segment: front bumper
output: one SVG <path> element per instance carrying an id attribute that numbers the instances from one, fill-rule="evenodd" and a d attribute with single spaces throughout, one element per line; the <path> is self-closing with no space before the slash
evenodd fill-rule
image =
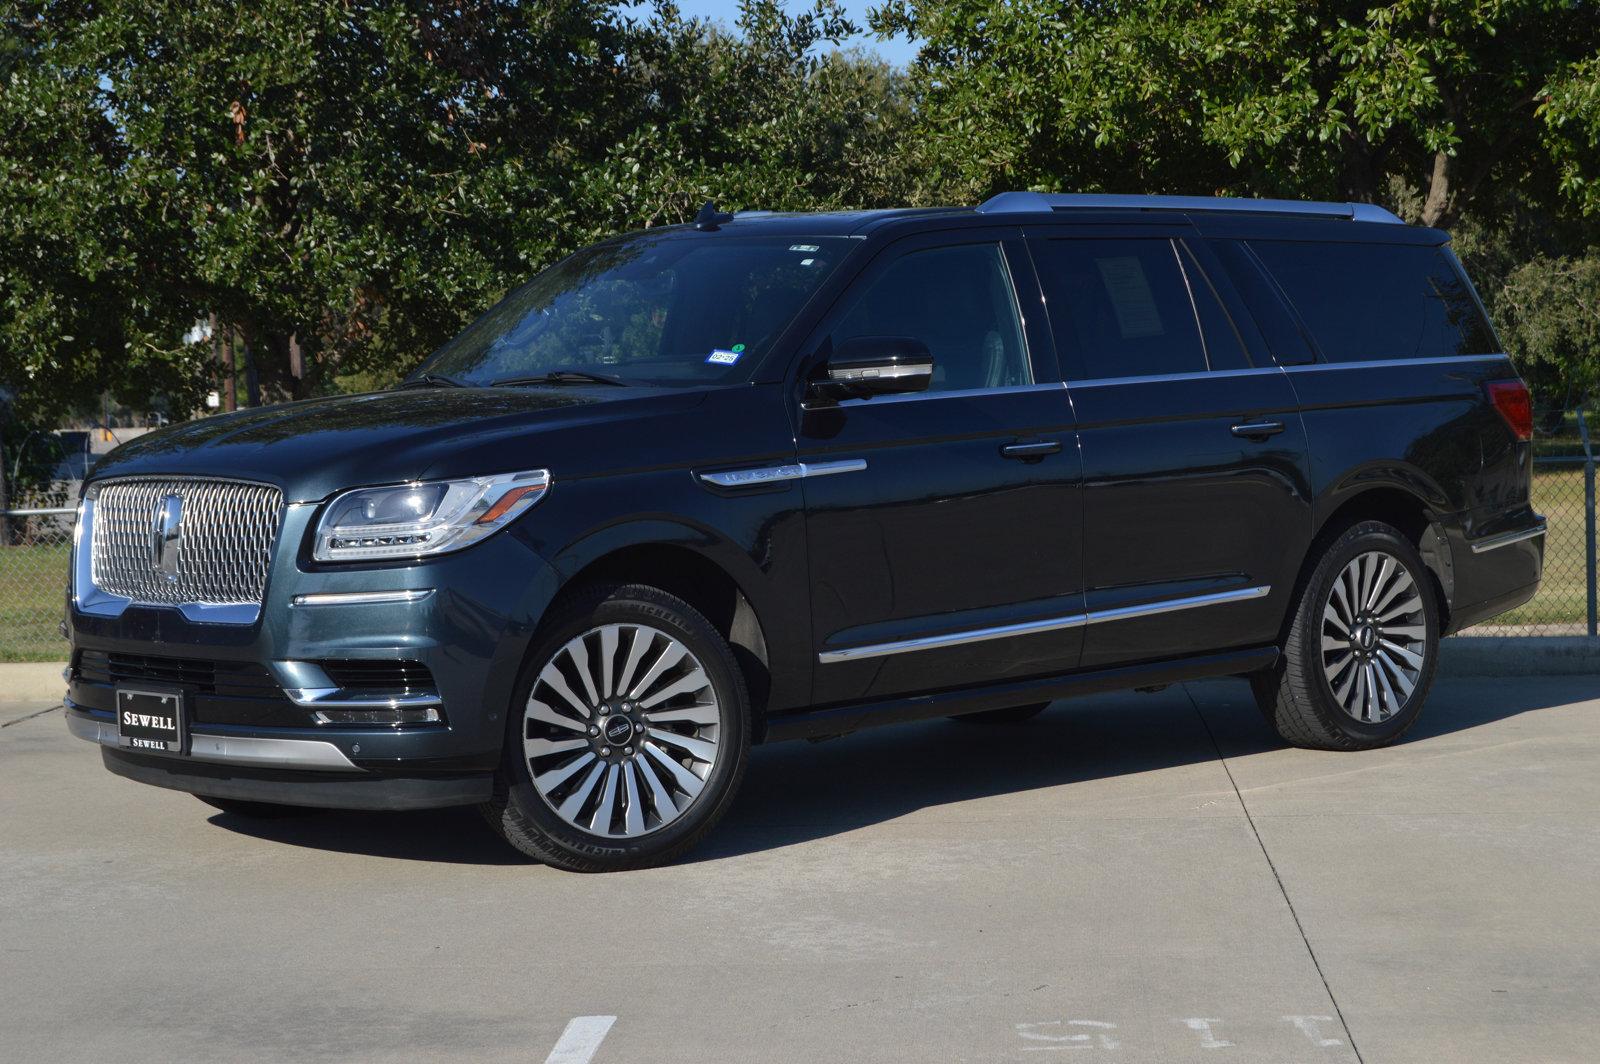
<path id="1" fill-rule="evenodd" d="M 320 566 L 306 562 L 302 548 L 315 506 L 289 505 L 259 616 L 252 624 L 200 623 L 176 608 L 130 605 L 113 617 L 69 608 L 68 622 L 73 651 L 66 695 L 69 725 L 76 735 L 105 744 L 108 767 L 133 778 L 225 797 L 363 808 L 397 808 L 390 800 L 312 802 L 303 788 L 284 788 L 294 775 L 317 776 L 316 792 L 330 790 L 331 774 L 353 775 L 351 779 L 482 776 L 497 767 L 505 733 L 505 715 L 529 640 L 559 584 L 556 574 L 513 527 L 463 551 L 418 563 L 368 567 Z M 125 751 L 115 747 L 115 691 L 119 684 L 183 689 L 190 705 L 190 752 L 181 756 Z M 330 662 L 378 668 L 407 662 L 428 678 L 424 691 L 380 691 L 364 703 L 372 706 L 413 705 L 427 713 L 399 725 L 374 723 L 360 715 L 365 693 L 331 684 L 322 666 Z M 138 681 L 118 678 L 120 669 L 142 668 Z M 229 766 L 222 778 L 206 766 Z"/>

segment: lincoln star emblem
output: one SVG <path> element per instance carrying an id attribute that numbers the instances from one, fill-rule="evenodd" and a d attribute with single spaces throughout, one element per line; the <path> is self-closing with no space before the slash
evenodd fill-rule
<path id="1" fill-rule="evenodd" d="M 178 562 L 182 539 L 182 497 L 176 494 L 168 494 L 162 500 L 155 513 L 151 535 L 152 564 L 168 581 L 175 582 L 178 578 Z"/>

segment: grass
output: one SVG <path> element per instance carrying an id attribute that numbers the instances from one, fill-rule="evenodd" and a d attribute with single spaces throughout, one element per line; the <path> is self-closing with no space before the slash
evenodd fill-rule
<path id="1" fill-rule="evenodd" d="M 0 662 L 50 661 L 65 660 L 68 644 L 59 636 L 58 625 L 63 616 L 70 547 L 64 543 L 55 545 L 0 547 Z"/>

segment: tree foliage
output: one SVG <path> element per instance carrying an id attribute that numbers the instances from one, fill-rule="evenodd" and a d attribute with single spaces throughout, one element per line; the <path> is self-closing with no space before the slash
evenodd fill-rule
<path id="1" fill-rule="evenodd" d="M 185 416 L 217 379 L 211 344 L 183 340 L 196 322 L 213 319 L 236 343 L 262 401 L 391 382 L 514 283 L 579 246 L 617 231 L 684 220 L 708 197 L 726 207 L 806 210 L 974 201 L 1006 188 L 1287 195 L 1384 201 L 1410 219 L 1451 226 L 1504 336 L 1550 394 L 1578 395 L 1596 386 L 1594 304 L 1600 236 L 1600 18 L 1590 0 L 1215 0 L 890 0 L 872 16 L 877 30 L 921 37 L 922 52 L 906 73 L 834 46 L 856 31 L 832 0 L 789 14 L 777 0 L 746 0 L 733 29 L 687 19 L 667 0 L 645 9 L 593 0 L 0 0 L 0 377 L 23 421 L 43 426 L 104 390 Z"/>

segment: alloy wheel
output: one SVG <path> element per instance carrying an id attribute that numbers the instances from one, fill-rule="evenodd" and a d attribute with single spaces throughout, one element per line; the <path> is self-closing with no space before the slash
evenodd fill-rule
<path id="1" fill-rule="evenodd" d="M 717 761 L 721 714 L 714 688 L 703 664 L 678 637 L 645 624 L 622 623 L 597 626 L 565 643 L 543 666 L 530 691 L 523 722 L 523 749 L 535 791 L 565 823 L 591 834 L 613 839 L 645 836 L 677 820 L 696 801 Z"/>
<path id="2" fill-rule="evenodd" d="M 1362 723 L 1375 724 L 1388 720 L 1406 704 L 1423 673 L 1427 650 L 1427 623 L 1421 589 L 1415 577 L 1396 556 L 1380 551 L 1368 551 L 1351 560 L 1333 581 L 1322 615 L 1321 646 L 1324 677 L 1334 698 L 1347 715 Z"/>

